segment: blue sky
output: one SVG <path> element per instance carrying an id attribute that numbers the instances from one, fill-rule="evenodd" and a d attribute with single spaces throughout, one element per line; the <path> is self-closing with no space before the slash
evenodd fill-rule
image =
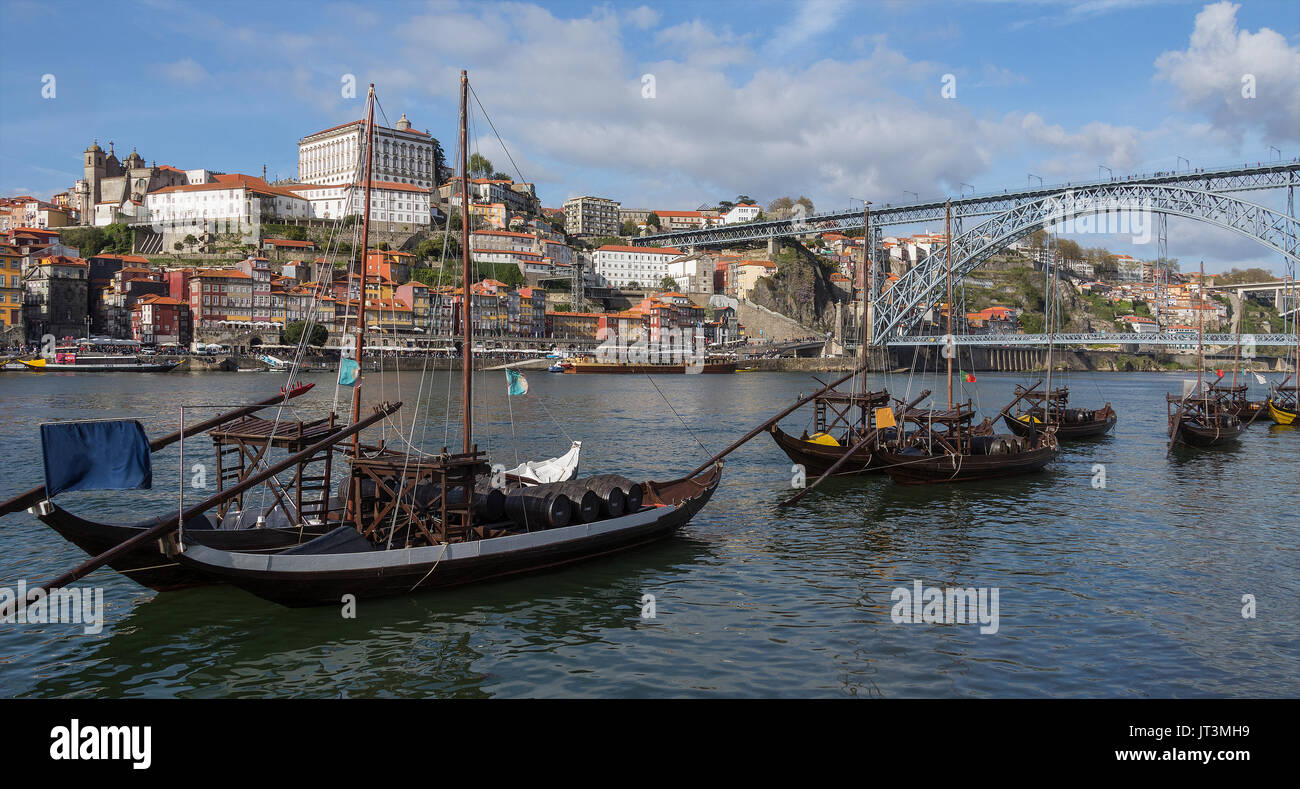
<path id="1" fill-rule="evenodd" d="M 0 194 L 51 195 L 79 177 L 80 155 L 92 138 L 173 166 L 292 177 L 296 169 L 296 141 L 306 134 L 363 115 L 364 85 L 373 80 L 390 122 L 403 114 L 455 151 L 456 76 L 463 67 L 525 178 L 534 181 L 547 206 L 581 193 L 612 197 L 631 207 L 683 209 L 747 194 L 765 202 L 782 195 L 808 195 L 820 209 L 843 207 L 863 195 L 879 203 L 959 193 L 966 182 L 982 192 L 1023 185 L 1032 171 L 1050 183 L 1096 178 L 1102 164 L 1118 173 L 1172 169 L 1181 155 L 1197 166 L 1268 159 L 1273 144 L 1289 159 L 1300 155 L 1300 5 L 1292 1 L 1223 3 L 1116 0 L 952 3 L 906 2 L 517 3 L 143 2 L 91 3 L 7 0 L 0 11 Z M 1204 258 L 1208 269 L 1281 263 L 1252 242 L 1195 222 L 1171 222 L 1170 253 L 1186 263 Z M 486 123 L 477 123 L 477 147 L 502 170 L 515 173 Z M 1155 253 L 1108 237 L 1077 239 L 1144 257 Z M 1256 99 L 1239 97 L 1243 73 L 1256 76 Z M 340 95 L 344 74 L 356 75 L 358 98 Z M 43 76 L 54 76 L 55 98 L 42 98 Z M 1281 207 L 1280 194 L 1246 198 Z M 645 75 L 653 75 L 654 97 L 645 96 Z M 946 74 L 957 95 L 941 96 Z"/>

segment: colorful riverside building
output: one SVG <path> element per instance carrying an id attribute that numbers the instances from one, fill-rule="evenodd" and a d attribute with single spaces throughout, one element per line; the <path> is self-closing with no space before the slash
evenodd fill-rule
<path id="1" fill-rule="evenodd" d="M 147 294 L 137 299 L 131 309 L 131 337 L 145 345 L 175 345 L 188 346 L 193 339 L 192 322 L 189 305 L 180 299 L 154 294 Z"/>
<path id="2" fill-rule="evenodd" d="M 7 332 L 13 327 L 23 325 L 23 295 L 21 265 L 22 256 L 17 247 L 0 241 L 0 332 Z"/>
<path id="3" fill-rule="evenodd" d="M 253 281 L 250 275 L 234 269 L 206 269 L 198 271 L 189 277 L 189 302 L 195 327 L 207 329 L 235 323 L 252 324 Z"/>
<path id="4" fill-rule="evenodd" d="M 38 342 L 44 334 L 52 334 L 57 339 L 83 337 L 88 331 L 88 265 L 83 259 L 59 255 L 36 259 L 29 264 L 25 282 L 26 288 L 24 315 L 28 341 Z"/>

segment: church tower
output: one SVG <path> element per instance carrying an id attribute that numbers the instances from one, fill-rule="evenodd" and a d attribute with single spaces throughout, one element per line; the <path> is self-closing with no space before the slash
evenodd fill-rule
<path id="1" fill-rule="evenodd" d="M 106 175 L 106 163 L 104 153 L 96 141 L 84 152 L 84 171 L 87 188 L 83 194 L 80 209 L 83 220 L 88 217 L 93 218 L 95 205 L 100 199 L 101 192 L 100 187 L 101 181 Z"/>

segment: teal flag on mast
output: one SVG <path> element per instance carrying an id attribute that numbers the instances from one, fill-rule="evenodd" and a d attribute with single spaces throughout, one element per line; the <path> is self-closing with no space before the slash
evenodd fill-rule
<path id="1" fill-rule="evenodd" d="M 360 365 L 354 360 L 347 358 L 343 358 L 340 365 L 338 381 L 340 385 L 347 386 L 353 386 L 356 382 L 359 376 Z"/>
<path id="2" fill-rule="evenodd" d="M 505 369 L 508 383 L 508 395 L 523 395 L 527 393 L 528 389 L 528 385 L 527 380 L 524 375 L 512 369 Z"/>

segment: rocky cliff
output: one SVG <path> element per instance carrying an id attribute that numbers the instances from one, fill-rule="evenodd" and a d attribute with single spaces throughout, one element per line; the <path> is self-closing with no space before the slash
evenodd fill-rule
<path id="1" fill-rule="evenodd" d="M 753 302 L 790 318 L 817 333 L 835 330 L 835 291 L 829 279 L 832 269 L 802 245 L 789 244 L 774 259 L 779 269 L 774 276 L 759 279 L 750 297 Z"/>

